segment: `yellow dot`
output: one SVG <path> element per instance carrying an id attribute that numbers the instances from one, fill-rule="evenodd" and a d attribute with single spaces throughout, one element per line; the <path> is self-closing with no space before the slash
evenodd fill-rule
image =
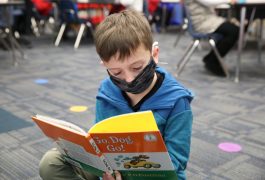
<path id="1" fill-rule="evenodd" d="M 75 112 L 83 112 L 87 110 L 88 109 L 87 106 L 72 106 L 71 108 L 70 106 L 70 111 Z"/>

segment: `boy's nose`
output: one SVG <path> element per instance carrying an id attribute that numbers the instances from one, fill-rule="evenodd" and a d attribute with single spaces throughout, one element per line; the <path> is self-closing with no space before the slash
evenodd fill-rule
<path id="1" fill-rule="evenodd" d="M 128 73 L 126 74 L 125 75 L 124 80 L 128 83 L 132 82 L 134 79 L 135 78 L 133 74 L 129 73 Z"/>

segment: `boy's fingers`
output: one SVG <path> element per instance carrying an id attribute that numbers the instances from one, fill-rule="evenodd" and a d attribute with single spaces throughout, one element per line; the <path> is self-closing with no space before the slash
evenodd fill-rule
<path id="1" fill-rule="evenodd" d="M 114 178 L 109 172 L 104 173 L 103 176 L 103 180 L 118 180 L 122 180 L 121 174 L 117 171 L 114 171 L 115 175 L 115 179 Z"/>
<path id="2" fill-rule="evenodd" d="M 114 179 L 111 174 L 107 172 L 108 173 L 104 173 L 103 176 L 103 180 L 114 180 Z"/>
<path id="3" fill-rule="evenodd" d="M 115 174 L 116 180 L 122 180 L 121 175 L 118 171 L 115 171 Z"/>

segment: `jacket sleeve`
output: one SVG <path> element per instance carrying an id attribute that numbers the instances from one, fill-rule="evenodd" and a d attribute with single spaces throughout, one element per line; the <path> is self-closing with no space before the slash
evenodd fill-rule
<path id="1" fill-rule="evenodd" d="M 166 145 L 169 152 L 170 157 L 177 172 L 179 180 L 186 179 L 185 172 L 185 171 L 189 157 L 190 151 L 191 137 L 192 125 L 193 117 L 189 101 L 187 98 L 182 98 L 177 101 L 177 102 L 174 107 L 169 117 L 168 117 L 166 125 L 164 131 L 164 140 Z"/>
<path id="2" fill-rule="evenodd" d="M 94 124 L 95 124 L 102 120 L 103 119 L 105 118 L 103 117 L 100 108 L 101 110 L 100 106 L 100 102 L 97 98 L 96 101 L 95 113 L 95 117 Z"/>

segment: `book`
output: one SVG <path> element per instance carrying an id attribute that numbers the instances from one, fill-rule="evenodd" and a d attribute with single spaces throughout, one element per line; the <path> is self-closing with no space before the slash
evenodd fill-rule
<path id="1" fill-rule="evenodd" d="M 143 112 L 138 112 L 125 114 L 112 117 L 99 122 L 91 127 L 88 132 L 85 131 L 77 125 L 62 120 L 40 115 L 33 116 L 32 119 L 39 127 L 47 137 L 51 138 L 55 143 L 58 149 L 63 155 L 67 162 L 97 176 L 102 177 L 104 172 L 108 172 L 113 173 L 113 170 L 117 170 L 121 173 L 123 180 L 160 179 L 175 180 L 178 178 L 164 142 L 153 115 L 152 111 L 145 111 Z"/>

